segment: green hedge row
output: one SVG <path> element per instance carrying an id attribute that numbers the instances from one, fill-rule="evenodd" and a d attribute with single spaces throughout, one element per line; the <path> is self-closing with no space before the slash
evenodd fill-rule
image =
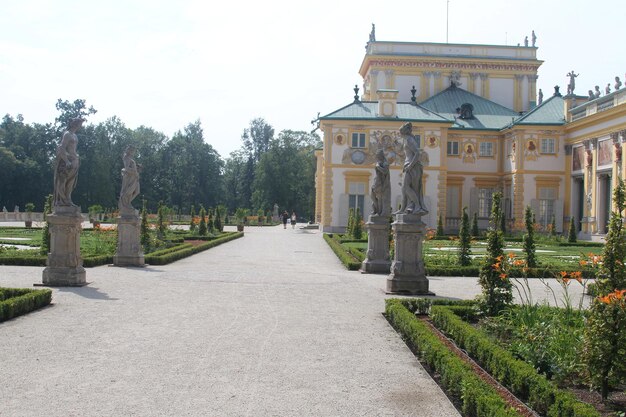
<path id="1" fill-rule="evenodd" d="M 100 256 L 95 256 L 87 257 L 83 259 L 83 266 L 88 268 L 93 267 L 110 264 L 113 263 L 113 256 L 111 255 L 102 255 Z"/>
<path id="2" fill-rule="evenodd" d="M 428 276 L 450 276 L 473 277 L 478 277 L 480 268 L 476 266 L 469 266 L 465 267 L 457 266 L 427 265 L 426 268 L 426 272 Z M 527 278 L 553 278 L 559 275 L 559 272 L 564 270 L 569 273 L 579 270 L 543 268 L 539 267 L 540 268 L 529 268 L 526 273 Z M 524 276 L 524 272 L 518 268 L 511 268 L 509 271 L 509 277 L 521 278 Z M 583 278 L 595 278 L 595 271 L 586 268 L 582 273 Z"/>
<path id="3" fill-rule="evenodd" d="M 169 254 L 170 253 L 177 252 L 181 250 L 193 247 L 193 245 L 189 243 L 182 243 L 177 245 L 167 248 L 155 251 L 145 255 L 145 257 L 152 256 L 156 256 L 156 257 Z"/>
<path id="4" fill-rule="evenodd" d="M 495 344 L 482 332 L 463 320 L 447 307 L 443 306 L 433 306 L 430 313 L 430 317 L 438 328 L 451 337 L 460 348 L 465 350 L 486 370 L 503 385 L 537 412 L 548 417 L 600 417 L 599 413 L 590 405 L 580 401 L 572 395 L 559 389 L 543 375 L 537 373 L 531 365 L 514 357 L 510 352 Z"/>
<path id="5" fill-rule="evenodd" d="M 221 237 L 205 243 L 195 246 L 188 244 L 177 246 L 178 250 L 160 254 L 157 252 L 145 255 L 145 263 L 153 265 L 164 265 L 192 255 L 219 245 L 244 236 L 242 232 L 227 232 Z"/>
<path id="6" fill-rule="evenodd" d="M 46 266 L 46 261 L 48 257 L 41 255 L 39 256 L 12 257 L 0 257 L 0 265 L 5 265 L 28 266 Z"/>
<path id="7" fill-rule="evenodd" d="M 219 237 L 220 236 L 211 235 L 203 236 L 197 235 L 199 236 L 185 236 L 184 239 L 185 240 L 208 241 L 214 240 L 215 239 Z"/>
<path id="8" fill-rule="evenodd" d="M 348 270 L 357 270 L 361 267 L 361 263 L 342 246 L 340 242 L 331 234 L 323 234 L 324 239 L 333 251 Z"/>
<path id="9" fill-rule="evenodd" d="M 48 289 L 33 290 L 29 289 L 18 289 L 0 288 L 0 322 L 5 321 L 24 314 L 47 305 L 51 302 L 52 291 Z"/>
<path id="10" fill-rule="evenodd" d="M 448 348 L 433 332 L 427 325 L 418 319 L 398 299 L 387 299 L 385 313 L 391 323 L 424 362 L 440 375 L 441 383 L 450 395 L 461 402 L 464 416 L 474 417 L 493 416 L 505 417 L 522 416 L 519 412 L 507 405 L 494 388 L 479 378 L 474 372 L 472 367 L 452 352 Z"/>

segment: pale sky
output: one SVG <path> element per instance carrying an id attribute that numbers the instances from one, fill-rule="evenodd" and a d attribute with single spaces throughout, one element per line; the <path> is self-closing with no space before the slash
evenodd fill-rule
<path id="1" fill-rule="evenodd" d="M 369 0 L 266 1 L 132 0 L 85 1 L 0 0 L 0 116 L 23 114 L 27 123 L 51 123 L 57 115 L 55 100 L 85 99 L 99 111 L 88 120 L 94 124 L 116 115 L 130 128 L 146 125 L 169 135 L 200 118 L 207 140 L 224 158 L 241 145 L 240 135 L 253 118 L 262 117 L 278 131 L 287 129 L 311 131 L 310 121 L 321 111 L 322 116 L 352 102 L 354 84 L 363 85 L 359 71 L 372 23 L 376 24 L 377 41 L 446 42 L 446 0 L 373 1 Z M 615 75 L 624 80 L 626 69 L 626 6 L 619 0 L 533 0 L 514 2 L 499 0 L 451 0 L 449 4 L 449 43 L 516 45 L 536 30 L 539 59 L 545 61 L 539 70 L 538 86 L 548 98 L 557 83 L 565 93 L 569 70 L 579 73 L 575 93 L 583 95 L 595 85 L 614 84 Z"/>

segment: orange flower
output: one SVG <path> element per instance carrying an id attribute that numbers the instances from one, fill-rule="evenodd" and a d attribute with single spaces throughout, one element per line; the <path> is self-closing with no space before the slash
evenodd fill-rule
<path id="1" fill-rule="evenodd" d="M 493 269 L 498 270 L 500 270 L 500 266 L 501 266 L 500 262 L 498 262 L 492 265 Z"/>
<path id="2" fill-rule="evenodd" d="M 515 254 L 511 252 L 511 253 L 508 254 L 508 258 L 511 259 L 515 258 L 516 256 Z"/>
<path id="3" fill-rule="evenodd" d="M 580 271 L 574 271 L 569 274 L 570 278 L 575 280 L 582 284 L 582 272 Z"/>
<path id="4" fill-rule="evenodd" d="M 560 271 L 559 274 L 561 277 L 562 278 L 563 278 L 567 277 L 568 273 L 565 271 Z"/>
<path id="5" fill-rule="evenodd" d="M 507 274 L 505 273 L 501 273 L 499 276 L 501 280 L 505 280 L 507 278 Z"/>
<path id="6" fill-rule="evenodd" d="M 611 299 L 608 295 L 603 297 L 598 297 L 599 301 L 606 304 L 610 304 L 611 300 Z"/>
<path id="7" fill-rule="evenodd" d="M 502 261 L 503 257 L 504 256 L 500 255 L 499 256 L 495 258 L 498 262 Z"/>
<path id="8" fill-rule="evenodd" d="M 564 284 L 568 284 L 570 280 L 569 278 L 562 278 L 562 280 Z"/>
<path id="9" fill-rule="evenodd" d="M 580 260 L 579 263 L 581 266 L 585 266 L 589 263 L 585 260 Z"/>

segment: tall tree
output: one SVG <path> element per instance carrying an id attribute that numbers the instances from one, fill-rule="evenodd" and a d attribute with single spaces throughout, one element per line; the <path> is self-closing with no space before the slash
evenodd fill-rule
<path id="1" fill-rule="evenodd" d="M 246 152 L 253 160 L 255 164 L 260 161 L 262 155 L 269 150 L 271 142 L 274 136 L 274 128 L 266 122 L 263 118 L 256 118 L 251 121 L 249 127 L 245 129 L 242 135 L 243 146 Z"/>

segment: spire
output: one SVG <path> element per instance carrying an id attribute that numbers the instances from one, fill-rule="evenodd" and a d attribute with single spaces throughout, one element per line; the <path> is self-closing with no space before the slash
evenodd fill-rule
<path id="1" fill-rule="evenodd" d="M 358 102 L 360 101 L 359 96 L 359 89 L 358 85 L 355 84 L 355 86 L 353 90 L 355 92 L 354 101 L 354 102 Z"/>
<path id="2" fill-rule="evenodd" d="M 415 95 L 417 90 L 416 89 L 414 85 L 413 85 L 411 90 L 411 102 L 414 104 L 416 104 L 416 97 Z"/>

